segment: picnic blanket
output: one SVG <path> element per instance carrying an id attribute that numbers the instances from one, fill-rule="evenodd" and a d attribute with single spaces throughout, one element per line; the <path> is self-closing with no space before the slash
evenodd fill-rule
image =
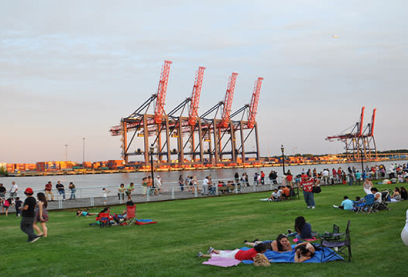
<path id="1" fill-rule="evenodd" d="M 154 224 L 158 222 L 151 220 L 153 219 L 136 219 L 135 224 L 139 225 Z"/>
<path id="2" fill-rule="evenodd" d="M 275 251 L 267 250 L 264 254 L 268 259 L 272 263 L 294 263 L 295 250 L 280 253 Z M 237 266 L 241 262 L 245 264 L 253 264 L 253 260 L 244 260 L 242 261 L 236 259 L 216 257 L 212 257 L 207 261 L 203 262 L 203 264 L 224 267 Z M 319 263 L 331 261 L 341 261 L 345 259 L 339 256 L 334 256 L 329 259 L 325 258 L 322 261 L 322 256 L 323 252 L 321 251 L 325 251 L 326 257 L 329 252 L 333 251 L 329 249 L 325 248 L 322 250 L 316 250 L 314 257 L 308 260 L 304 261 L 304 263 Z M 246 247 L 242 247 L 241 250 L 247 250 L 251 248 Z M 293 249 L 296 245 L 292 245 Z"/>

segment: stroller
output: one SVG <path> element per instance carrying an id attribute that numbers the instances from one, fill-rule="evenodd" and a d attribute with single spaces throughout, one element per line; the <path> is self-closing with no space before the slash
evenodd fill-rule
<path id="1" fill-rule="evenodd" d="M 381 192 L 382 197 L 381 198 L 381 202 L 378 202 L 374 203 L 373 207 L 373 211 L 376 212 L 382 210 L 391 210 L 388 207 L 388 203 L 390 198 L 389 191 L 387 190 L 385 190 Z"/>

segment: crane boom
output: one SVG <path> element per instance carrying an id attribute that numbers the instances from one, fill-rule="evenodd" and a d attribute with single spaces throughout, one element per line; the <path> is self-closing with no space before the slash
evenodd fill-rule
<path id="1" fill-rule="evenodd" d="M 371 126 L 371 127 L 369 135 L 372 137 L 374 134 L 374 127 L 375 119 L 376 111 L 376 107 L 373 111 Z"/>
<path id="2" fill-rule="evenodd" d="M 259 77 L 255 83 L 254 89 L 251 101 L 248 118 L 248 127 L 252 129 L 254 127 L 257 110 L 259 99 L 261 87 L 263 79 L 262 77 Z"/>
<path id="3" fill-rule="evenodd" d="M 365 108 L 363 105 L 360 119 L 359 128 L 359 132 L 357 136 L 360 137 L 362 136 L 363 128 L 364 112 Z"/>
<path id="4" fill-rule="evenodd" d="M 170 69 L 171 61 L 165 61 L 163 66 L 162 67 L 161 75 L 159 83 L 156 102 L 155 109 L 154 122 L 157 124 L 161 124 L 164 110 L 165 100 L 166 94 L 169 75 Z"/>
<path id="5" fill-rule="evenodd" d="M 236 80 L 238 73 L 232 73 L 229 79 L 225 97 L 223 110 L 222 117 L 221 121 L 219 125 L 220 127 L 225 128 L 227 127 L 230 119 L 230 115 L 233 98 L 235 88 Z"/>
<path id="6" fill-rule="evenodd" d="M 203 78 L 205 67 L 199 67 L 199 68 L 196 73 L 195 80 L 194 84 L 191 98 L 191 102 L 189 112 L 189 120 L 188 118 L 189 125 L 193 126 L 196 124 L 196 120 L 198 116 L 198 110 L 199 104 L 202 85 Z"/>

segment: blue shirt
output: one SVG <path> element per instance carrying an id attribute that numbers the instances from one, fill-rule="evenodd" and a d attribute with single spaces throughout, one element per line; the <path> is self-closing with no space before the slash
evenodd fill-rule
<path id="1" fill-rule="evenodd" d="M 303 227 L 301 231 L 301 238 L 304 239 L 308 239 L 312 238 L 312 233 L 311 235 L 312 229 L 311 225 L 310 223 L 306 223 Z"/>
<path id="2" fill-rule="evenodd" d="M 353 210 L 353 201 L 349 199 L 345 199 L 341 204 L 342 207 L 343 205 L 344 210 Z"/>

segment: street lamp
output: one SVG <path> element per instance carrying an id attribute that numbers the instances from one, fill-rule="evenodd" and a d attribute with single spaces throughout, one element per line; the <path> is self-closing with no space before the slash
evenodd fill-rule
<path id="1" fill-rule="evenodd" d="M 363 175 L 364 170 L 363 155 L 363 149 L 360 149 L 361 160 L 362 172 L 361 172 Z"/>
<path id="2" fill-rule="evenodd" d="M 83 162 L 82 165 L 84 169 L 85 167 L 84 163 L 85 159 L 85 136 L 83 139 Z"/>
<path id="3" fill-rule="evenodd" d="M 152 187 L 154 187 L 154 175 L 153 160 L 154 147 L 153 144 L 150 147 L 151 163 L 151 173 L 152 183 Z"/>
<path id="4" fill-rule="evenodd" d="M 285 169 L 284 154 L 284 149 L 283 145 L 281 145 L 282 157 L 283 171 L 283 175 L 285 175 Z"/>
<path id="5" fill-rule="evenodd" d="M 67 162 L 68 160 L 68 144 L 65 145 L 66 149 L 66 155 L 65 156 Z"/>

